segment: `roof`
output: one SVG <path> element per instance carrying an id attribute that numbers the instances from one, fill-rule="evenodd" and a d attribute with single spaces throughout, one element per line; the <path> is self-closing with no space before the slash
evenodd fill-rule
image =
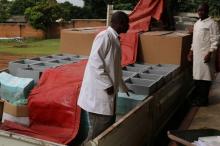
<path id="1" fill-rule="evenodd" d="M 27 21 L 25 17 L 26 16 L 21 15 L 17 15 L 15 16 L 11 16 L 8 20 L 7 18 L 6 22 L 11 23 L 26 23 Z"/>

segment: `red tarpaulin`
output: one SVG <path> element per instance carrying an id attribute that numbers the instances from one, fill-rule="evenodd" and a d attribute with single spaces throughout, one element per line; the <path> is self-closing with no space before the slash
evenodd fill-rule
<path id="1" fill-rule="evenodd" d="M 28 98 L 28 105 L 30 121 L 31 123 L 29 127 L 25 127 L 15 123 L 8 121 L 2 124 L 1 129 L 2 129 L 42 139 L 59 143 L 66 144 L 72 140 L 76 135 L 78 131 L 79 127 L 80 119 L 80 109 L 77 105 L 77 101 L 80 88 L 83 77 L 86 61 L 83 61 L 78 63 L 66 65 L 56 68 L 46 70 L 42 75 L 37 87 L 32 90 Z M 133 12 L 129 15 L 130 23 L 130 28 L 127 34 L 121 34 L 122 58 L 122 65 L 124 66 L 130 64 L 135 63 L 137 54 L 138 36 L 138 32 L 145 31 L 149 30 L 150 21 L 151 17 L 159 19 L 162 12 L 163 4 L 163 0 L 140 0 Z"/>
<path id="2" fill-rule="evenodd" d="M 136 62 L 137 51 L 138 47 L 138 33 L 140 32 L 147 31 L 149 30 L 150 22 L 152 17 L 158 20 L 160 19 L 163 9 L 163 4 L 164 4 L 163 0 L 140 0 L 132 12 L 129 16 L 129 26 L 130 24 L 129 30 L 126 34 L 122 34 L 120 35 L 121 39 L 122 57 L 122 66 L 125 66 L 129 64 L 132 64 Z"/>
<path id="3" fill-rule="evenodd" d="M 122 52 L 122 56 L 121 65 L 124 66 L 135 63 L 136 61 L 137 52 L 138 44 L 138 32 L 134 31 L 135 32 L 130 31 L 130 32 L 123 34 L 120 35 L 120 41 Z"/>
<path id="4" fill-rule="evenodd" d="M 28 98 L 28 106 L 30 122 L 30 127 L 25 127 L 9 121 L 4 123 L 1 128 L 2 129 L 42 139 L 59 143 L 67 144 L 69 142 L 75 137 L 77 133 L 79 128 L 80 118 L 80 109 L 77 105 L 77 101 L 86 64 L 87 61 L 80 61 L 82 62 L 71 64 L 65 65 L 55 68 L 46 70 L 43 74 L 38 84 L 31 92 Z"/>
<path id="5" fill-rule="evenodd" d="M 151 17 L 156 18 L 154 19 L 159 20 L 162 14 L 163 10 L 164 0 L 140 0 L 132 12 L 129 16 L 130 24 L 130 28 L 131 30 L 135 30 L 139 32 L 144 31 L 150 30 L 149 29 L 151 19 Z"/>

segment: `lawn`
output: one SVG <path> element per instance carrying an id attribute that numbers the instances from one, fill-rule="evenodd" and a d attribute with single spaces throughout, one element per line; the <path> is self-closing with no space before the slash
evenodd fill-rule
<path id="1" fill-rule="evenodd" d="M 26 40 L 22 41 L 14 40 L 0 40 L 0 53 L 5 54 L 9 54 L 17 56 L 40 56 L 44 55 L 55 54 L 59 53 L 60 39 L 49 39 L 45 40 Z"/>

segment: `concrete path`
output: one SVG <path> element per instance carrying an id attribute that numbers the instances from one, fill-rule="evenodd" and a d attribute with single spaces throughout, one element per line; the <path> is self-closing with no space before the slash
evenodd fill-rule
<path id="1" fill-rule="evenodd" d="M 210 105 L 206 107 L 199 107 L 199 108 L 192 121 L 188 129 L 195 129 L 208 128 L 212 128 L 220 130 L 220 72 L 217 76 L 215 81 L 214 81 L 210 91 L 209 100 L 210 98 Z"/>

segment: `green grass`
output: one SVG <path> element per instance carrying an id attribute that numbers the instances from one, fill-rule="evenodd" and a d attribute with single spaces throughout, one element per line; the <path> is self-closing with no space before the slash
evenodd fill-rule
<path id="1" fill-rule="evenodd" d="M 59 52 L 60 39 L 49 39 L 45 40 L 25 40 L 21 42 L 13 40 L 0 40 L 0 53 L 4 53 L 13 55 L 30 56 L 51 55 L 49 54 L 58 54 Z"/>

